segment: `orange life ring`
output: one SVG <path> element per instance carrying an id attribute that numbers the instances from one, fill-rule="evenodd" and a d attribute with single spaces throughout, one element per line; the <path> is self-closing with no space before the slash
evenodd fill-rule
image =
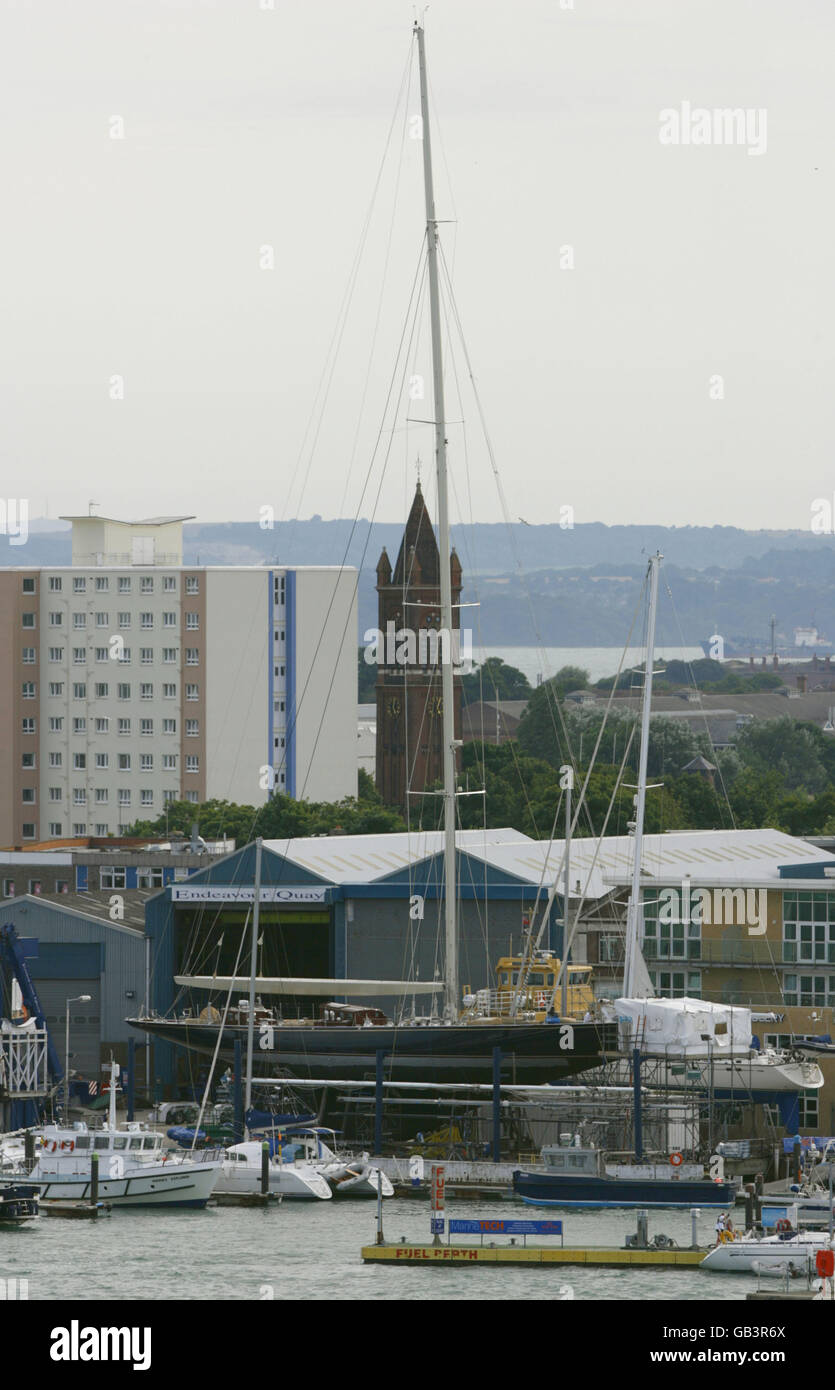
<path id="1" fill-rule="evenodd" d="M 674 1152 L 670 1154 L 669 1159 L 670 1164 L 674 1167 L 680 1166 L 683 1162 L 683 1155 L 679 1152 Z"/>
<path id="2" fill-rule="evenodd" d="M 62 1141 L 60 1147 L 62 1152 L 65 1151 L 74 1151 L 75 1145 L 75 1140 L 66 1140 Z"/>
<path id="3" fill-rule="evenodd" d="M 779 1233 L 791 1231 L 792 1227 L 790 1222 L 787 1218 L 782 1218 L 775 1224 L 775 1230 Z"/>
<path id="4" fill-rule="evenodd" d="M 50 1141 L 44 1140 L 44 1146 L 49 1152 L 54 1153 L 58 1150 L 58 1142 L 54 1140 Z"/>

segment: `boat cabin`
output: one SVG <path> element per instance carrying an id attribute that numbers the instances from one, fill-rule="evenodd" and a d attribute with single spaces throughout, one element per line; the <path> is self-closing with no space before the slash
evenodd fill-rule
<path id="1" fill-rule="evenodd" d="M 379 1009 L 362 1005 L 344 1004 L 331 1001 L 323 1005 L 322 1009 L 321 1020 L 326 1026 L 377 1026 L 386 1025 L 389 1021 L 384 1013 Z"/>
<path id="2" fill-rule="evenodd" d="M 534 1014 L 536 1021 L 542 1021 L 549 1015 L 559 1011 L 560 1001 L 559 995 L 555 996 L 561 961 L 548 950 L 536 951 L 528 967 L 523 988 L 517 1006 L 519 1013 Z M 523 969 L 523 956 L 507 956 L 499 959 L 496 970 L 497 988 L 493 991 L 479 991 L 476 999 L 494 1015 L 501 1017 L 510 1014 Z M 592 981 L 593 966 L 568 964 L 566 969 L 567 979 L 567 1017 L 582 1021 L 586 1014 L 594 1012 L 595 1002 Z"/>
<path id="3" fill-rule="evenodd" d="M 543 1164 L 549 1174 L 562 1174 L 566 1176 L 599 1176 L 600 1151 L 594 1148 L 555 1145 L 542 1147 L 541 1155 Z"/>

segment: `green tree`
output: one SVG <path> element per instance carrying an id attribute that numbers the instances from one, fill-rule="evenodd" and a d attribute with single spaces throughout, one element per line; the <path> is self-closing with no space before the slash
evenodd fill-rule
<path id="1" fill-rule="evenodd" d="M 483 700 L 528 699 L 532 690 L 529 681 L 522 671 L 506 663 L 499 657 L 488 657 L 480 666 L 476 666 L 471 672 L 461 677 L 462 697 L 464 705 Z"/>

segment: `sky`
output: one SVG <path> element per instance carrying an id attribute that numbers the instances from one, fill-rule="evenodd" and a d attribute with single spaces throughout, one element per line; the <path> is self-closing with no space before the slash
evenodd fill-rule
<path id="1" fill-rule="evenodd" d="M 425 295 L 413 326 L 406 311 L 423 238 L 422 141 L 410 137 L 418 107 L 411 5 L 397 0 L 7 0 L 0 10 L 0 165 L 4 210 L 0 232 L 0 450 L 3 497 L 28 497 L 31 516 L 98 511 L 129 518 L 180 512 L 207 521 L 358 515 L 392 521 L 404 516 L 418 471 L 432 496 L 431 369 Z M 808 528 L 816 499 L 833 499 L 833 168 L 835 8 L 826 0 L 435 0 L 425 13 L 438 218 L 479 400 L 468 386 L 466 361 L 445 296 L 447 409 L 453 520 L 516 520 Z M 747 114 L 732 140 L 710 113 L 728 107 Z M 412 347 L 404 363 L 396 349 L 404 327 Z M 408 383 L 421 376 L 427 395 L 408 398 Z M 492 444 L 494 471 L 479 420 L 482 411 Z"/>

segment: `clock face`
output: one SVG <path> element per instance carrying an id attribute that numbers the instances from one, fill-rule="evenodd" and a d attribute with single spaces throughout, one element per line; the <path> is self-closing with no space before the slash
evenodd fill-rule
<path id="1" fill-rule="evenodd" d="M 399 716 L 401 712 L 401 702 L 399 698 L 390 698 L 387 704 L 387 714 L 391 717 L 395 718 Z"/>

